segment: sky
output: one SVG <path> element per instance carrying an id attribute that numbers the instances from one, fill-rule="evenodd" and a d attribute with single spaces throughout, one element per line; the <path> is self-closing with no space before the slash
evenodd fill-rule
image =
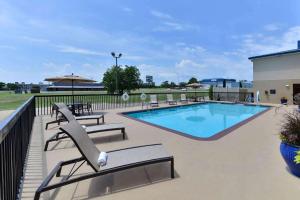
<path id="1" fill-rule="evenodd" d="M 144 81 L 146 75 L 153 75 L 155 82 L 159 84 L 165 80 L 177 82 L 186 81 L 192 76 L 199 79 L 219 77 L 252 80 L 252 64 L 247 57 L 284 50 L 295 49 L 300 38 L 300 0 L 228 0 L 224 1 L 218 0 L 171 0 L 79 0 L 66 1 L 56 0 L 30 0 L 22 1 L 12 0 L 6 1 L 0 0 L 0 81 L 7 82 L 15 82 L 38 83 L 48 77 L 73 73 L 101 81 L 105 71 L 114 64 L 114 60 L 110 54 L 113 51 L 124 54 L 119 60 L 120 65 L 134 65 L 138 67 Z"/>

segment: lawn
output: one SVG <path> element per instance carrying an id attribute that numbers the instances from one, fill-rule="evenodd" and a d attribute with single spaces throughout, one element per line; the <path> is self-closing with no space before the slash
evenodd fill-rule
<path id="1" fill-rule="evenodd" d="M 29 98 L 33 95 L 31 94 L 15 94 L 14 92 L 2 91 L 0 93 L 0 111 L 3 110 L 14 110 L 27 100 Z"/>
<path id="2" fill-rule="evenodd" d="M 14 92 L 8 91 L 0 91 L 0 111 L 3 110 L 14 110 L 18 107 L 33 95 L 34 94 L 15 94 Z M 170 89 L 159 88 L 155 88 L 147 89 L 149 88 L 140 89 L 133 92 L 134 93 L 154 93 L 175 92 L 185 92 L 178 89 L 174 89 L 170 90 Z M 106 94 L 106 91 L 76 91 L 73 93 L 78 94 Z M 51 92 L 36 94 L 34 95 L 60 95 L 71 94 L 71 91 L 65 91 L 63 92 Z M 198 89 L 195 91 L 199 92 L 203 92 L 208 91 L 203 89 L 202 89 Z M 191 89 L 187 91 L 189 92 L 193 92 L 194 90 L 192 89 Z"/>

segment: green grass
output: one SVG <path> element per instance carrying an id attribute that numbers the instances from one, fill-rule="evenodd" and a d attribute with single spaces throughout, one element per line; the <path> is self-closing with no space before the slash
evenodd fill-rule
<path id="1" fill-rule="evenodd" d="M 30 98 L 34 94 L 15 94 L 14 92 L 4 91 L 0 91 L 0 111 L 3 110 L 14 110 L 24 103 L 26 100 Z M 178 89 L 174 89 L 170 90 L 162 88 L 148 88 L 146 89 L 141 89 L 131 92 L 134 93 L 164 93 L 171 92 L 169 93 L 178 92 L 186 92 L 186 91 L 182 91 Z M 77 91 L 73 93 L 76 94 L 106 94 L 106 91 Z M 63 92 L 51 92 L 36 94 L 35 95 L 62 95 L 71 94 L 71 91 L 65 91 Z M 165 98 L 165 95 L 161 96 L 160 94 L 157 99 L 161 100 Z M 199 89 L 196 90 L 198 92 L 207 92 L 207 90 Z M 188 92 L 192 92 L 196 91 L 193 89 L 189 89 Z M 179 94 L 175 96 L 173 97 L 178 99 L 179 95 Z M 136 99 L 137 102 L 140 99 Z"/>
<path id="2" fill-rule="evenodd" d="M 14 94 L 14 92 L 7 92 L 1 91 L 0 94 L 0 111 L 3 110 L 14 110 L 18 107 L 33 95 L 31 94 Z"/>

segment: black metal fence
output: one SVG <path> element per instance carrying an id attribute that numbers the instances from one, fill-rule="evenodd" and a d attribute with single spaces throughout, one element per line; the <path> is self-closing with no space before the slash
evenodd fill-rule
<path id="1" fill-rule="evenodd" d="M 220 101 L 240 102 L 253 102 L 254 97 L 253 94 L 254 93 L 246 92 L 214 92 L 213 95 L 213 100 Z"/>
<path id="2" fill-rule="evenodd" d="M 102 110 L 120 108 L 130 107 L 137 106 L 142 104 L 141 93 L 132 93 L 127 101 L 122 100 L 121 95 L 111 94 L 91 94 L 73 95 L 75 96 L 69 95 L 47 95 L 35 96 L 36 106 L 36 115 L 46 115 L 51 114 L 51 110 L 53 103 L 58 102 L 62 102 L 66 104 L 71 104 L 74 97 L 74 102 L 87 103 L 91 104 L 93 110 Z M 147 93 L 147 98 L 144 102 L 149 102 L 149 96 L 152 94 L 158 95 L 157 96 L 158 101 L 163 102 L 167 100 L 167 94 L 172 94 L 175 101 L 176 100 L 180 100 L 180 95 L 185 93 L 187 98 L 204 97 L 208 96 L 208 92 L 174 92 L 172 93 Z"/>
<path id="3" fill-rule="evenodd" d="M 27 101 L 20 107 L 11 115 L 6 119 L 0 123 L 0 200 L 14 200 L 18 198 L 20 182 L 22 178 L 24 165 L 31 134 L 33 124 L 35 115 L 35 98 L 33 97 Z"/>

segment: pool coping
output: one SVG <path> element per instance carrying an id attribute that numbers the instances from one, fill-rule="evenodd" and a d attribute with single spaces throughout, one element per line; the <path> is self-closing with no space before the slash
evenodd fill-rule
<path id="1" fill-rule="evenodd" d="M 221 138 L 240 127 L 246 124 L 252 120 L 265 113 L 269 111 L 273 106 L 265 105 L 259 105 L 244 103 L 221 102 L 210 101 L 212 102 L 202 102 L 190 104 L 184 104 L 172 106 L 165 107 L 151 108 L 151 110 L 157 110 L 174 108 L 178 107 L 189 106 L 194 105 L 211 103 L 228 104 L 240 104 L 250 106 L 262 106 L 267 108 L 267 109 L 256 114 L 234 125 L 219 132 L 218 132 L 212 136 L 206 138 L 193 136 L 183 132 L 172 129 L 158 125 L 148 122 L 132 117 L 128 116 L 127 114 L 147 111 L 148 110 L 143 110 L 129 111 L 117 113 L 117 114 L 132 120 L 134 120 L 160 129 L 174 133 L 181 136 L 189 138 L 194 140 L 205 141 L 212 141 L 217 140 Z"/>

